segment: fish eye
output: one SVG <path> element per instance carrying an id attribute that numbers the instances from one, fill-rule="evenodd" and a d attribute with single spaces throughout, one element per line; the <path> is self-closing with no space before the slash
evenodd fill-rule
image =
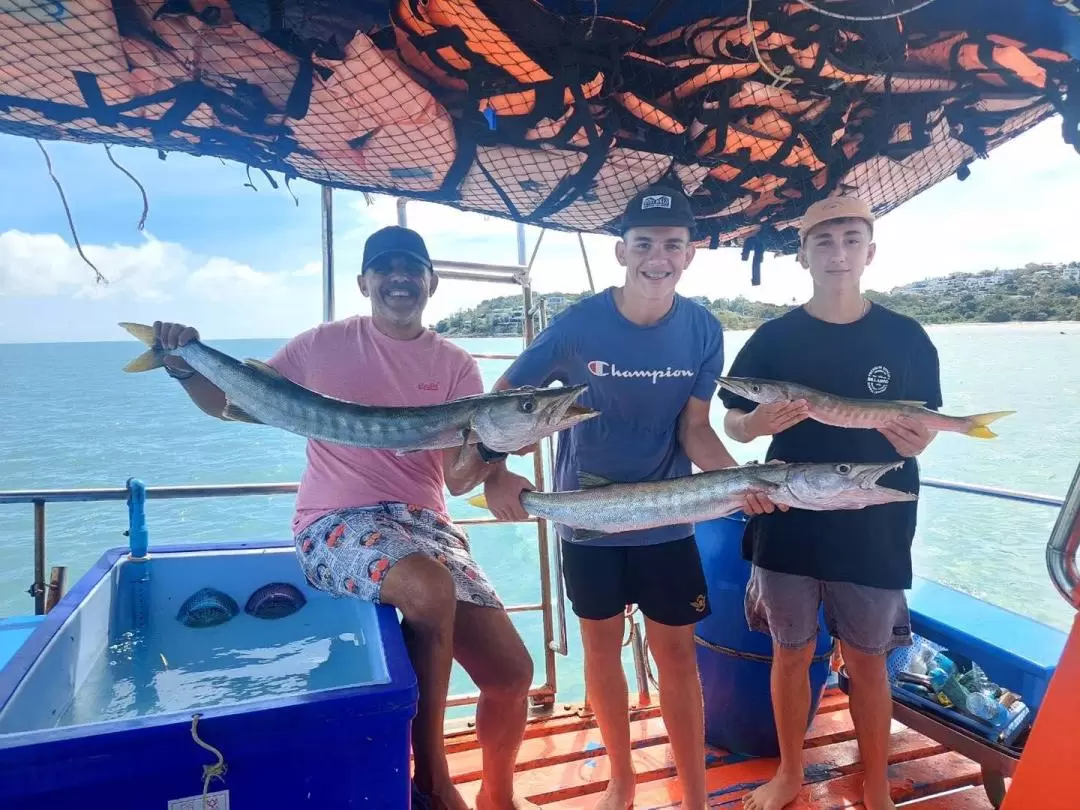
<path id="1" fill-rule="evenodd" d="M 755 393 L 759 393 L 761 389 L 761 386 L 757 384 L 751 384 L 750 389 L 751 387 L 751 391 Z"/>
<path id="2" fill-rule="evenodd" d="M 521 411 L 527 414 L 531 413 L 535 410 L 536 404 L 534 398 L 530 397 L 522 400 L 519 405 Z"/>
<path id="3" fill-rule="evenodd" d="M 846 474 L 850 473 L 852 468 L 850 464 L 837 464 L 836 470 L 841 474 Z"/>

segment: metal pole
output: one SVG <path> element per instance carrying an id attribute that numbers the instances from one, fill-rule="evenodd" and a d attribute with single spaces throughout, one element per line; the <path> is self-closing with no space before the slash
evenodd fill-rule
<path id="1" fill-rule="evenodd" d="M 561 541 L 557 536 L 553 545 L 555 567 L 554 571 L 556 630 L 559 637 L 551 643 L 552 650 L 562 656 L 568 655 L 568 645 L 564 585 L 562 574 L 563 567 Z M 548 480 L 553 481 L 555 477 L 554 470 L 558 439 L 556 434 L 547 437 L 541 445 L 546 448 L 547 463 L 545 469 Z M 538 308 L 541 330 L 546 329 L 548 325 L 548 311 L 545 299 Z M 540 238 L 544 237 L 541 231 Z"/>
<path id="2" fill-rule="evenodd" d="M 1080 573 L 1077 566 L 1077 554 L 1080 549 L 1080 463 L 1075 474 L 1048 541 L 1046 551 L 1046 562 L 1051 579 L 1058 590 L 1074 609 L 1080 610 Z"/>
<path id="3" fill-rule="evenodd" d="M 396 200 L 397 218 L 397 224 L 401 227 L 407 227 L 406 202 L 408 201 L 404 198 L 399 198 Z"/>
<path id="4" fill-rule="evenodd" d="M 577 236 L 588 280 L 590 292 L 595 293 L 595 287 L 590 265 L 586 249 L 581 232 L 578 232 Z"/>
<path id="5" fill-rule="evenodd" d="M 538 540 L 538 554 L 541 572 L 541 602 L 545 605 L 551 606 L 551 574 L 549 558 L 549 548 L 548 525 L 546 520 L 539 520 L 537 524 Z M 545 685 L 551 689 L 553 693 L 557 691 L 557 678 L 554 645 L 554 631 L 551 609 L 544 611 L 542 615 L 544 638 L 544 650 L 546 673 Z M 533 341 L 535 334 L 532 312 L 533 308 L 531 282 L 527 273 L 522 280 L 523 310 L 523 336 L 526 347 Z M 537 489 L 541 491 L 545 490 L 544 477 L 544 465 L 539 446 L 533 454 L 534 478 Z M 525 262 L 524 226 L 518 225 L 518 243 L 519 261 Z"/>
<path id="6" fill-rule="evenodd" d="M 33 504 L 34 520 L 34 576 L 33 591 L 36 615 L 44 615 L 47 595 L 45 578 L 46 556 L 46 526 L 45 519 L 46 503 L 42 500 L 35 500 Z"/>
<path id="7" fill-rule="evenodd" d="M 334 320 L 335 303 L 334 298 L 334 258 L 333 235 L 333 207 L 332 188 L 324 185 L 321 190 L 322 254 L 322 277 L 323 321 L 328 322 Z"/>

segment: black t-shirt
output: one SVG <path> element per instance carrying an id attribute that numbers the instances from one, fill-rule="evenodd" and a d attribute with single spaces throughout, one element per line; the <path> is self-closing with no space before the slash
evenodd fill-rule
<path id="1" fill-rule="evenodd" d="M 761 325 L 734 359 L 729 375 L 793 382 L 837 395 L 856 398 L 925 401 L 927 408 L 938 409 L 942 404 L 937 351 L 924 330 L 916 321 L 874 303 L 864 317 L 850 324 L 833 324 L 814 318 L 801 307 Z M 769 570 L 891 589 L 911 588 L 911 543 L 915 533 L 917 501 L 870 506 L 859 510 L 814 511 L 795 509 L 751 518 L 743 542 L 743 557 Z M 773 437 L 766 458 L 792 462 L 888 462 L 902 459 L 887 439 L 878 430 L 836 428 L 808 418 Z M 879 484 L 915 493 L 920 489 L 917 460 L 908 458 L 904 466 L 881 477 Z M 726 407 L 751 412 L 757 405 L 722 388 L 720 397 Z"/>

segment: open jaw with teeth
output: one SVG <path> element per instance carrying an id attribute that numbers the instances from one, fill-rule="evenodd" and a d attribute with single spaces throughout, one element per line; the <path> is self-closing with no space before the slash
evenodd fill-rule
<path id="1" fill-rule="evenodd" d="M 647 278 L 651 280 L 661 280 L 671 275 L 671 271 L 642 271 L 642 274 Z"/>

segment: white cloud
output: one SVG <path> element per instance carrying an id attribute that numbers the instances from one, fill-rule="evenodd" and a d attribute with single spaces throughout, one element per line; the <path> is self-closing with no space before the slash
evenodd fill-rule
<path id="1" fill-rule="evenodd" d="M 54 233 L 0 232 L 0 340 L 115 339 L 117 319 L 179 320 L 195 324 L 208 337 L 287 337 L 310 326 L 321 318 L 321 263 L 316 232 L 294 268 L 272 273 L 226 256 L 200 256 L 178 244 L 145 234 L 137 244 L 84 245 L 85 252 L 110 281 L 99 285 L 66 236 L 66 222 L 58 215 Z M 968 181 L 947 180 L 885 216 L 877 227 L 878 258 L 866 274 L 866 286 L 883 291 L 925 277 L 1035 262 L 1079 259 L 1072 209 L 1064 202 L 1080 184 L 1080 157 L 1061 140 L 1060 122 L 1053 119 L 994 152 L 988 161 L 976 161 Z M 408 202 L 408 224 L 423 235 L 434 258 L 505 264 L 518 263 L 515 224 L 430 203 Z M 730 298 L 739 295 L 780 303 L 805 298 L 811 291 L 808 275 L 789 257 L 765 256 L 761 286 L 750 287 L 750 266 L 736 249 L 700 250 L 679 288 L 683 294 Z M 374 195 L 370 206 L 362 194 L 335 194 L 336 315 L 371 311 L 354 282 L 364 239 L 376 228 L 397 222 L 396 200 Z M 547 231 L 533 265 L 533 284 L 537 292 L 588 290 L 588 283 L 576 233 Z M 432 299 L 425 318 L 428 324 L 483 299 L 517 292 L 513 285 L 446 280 Z M 621 282 L 624 270 L 615 261 L 613 237 L 584 235 L 596 290 Z M 540 230 L 526 227 L 526 258 L 532 255 Z M 234 202 L 209 194 L 206 205 L 231 206 Z"/>
<path id="2" fill-rule="evenodd" d="M 292 273 L 267 273 L 225 257 L 201 257 L 176 244 L 161 241 L 148 234 L 139 245 L 84 245 L 84 251 L 107 281 L 97 283 L 93 269 L 84 262 L 74 247 L 56 234 L 27 234 L 10 230 L 0 235 L 0 336 L 0 340 L 21 340 L 18 330 L 41 321 L 53 321 L 54 332 L 77 339 L 115 339 L 117 315 L 126 320 L 176 320 L 198 325 L 204 334 L 224 337 L 285 336 L 307 327 L 317 318 L 319 297 L 318 264 L 304 266 Z M 79 313 L 74 323 L 62 323 L 69 311 Z M 48 339 L 36 328 L 31 330 L 34 339 Z"/>

